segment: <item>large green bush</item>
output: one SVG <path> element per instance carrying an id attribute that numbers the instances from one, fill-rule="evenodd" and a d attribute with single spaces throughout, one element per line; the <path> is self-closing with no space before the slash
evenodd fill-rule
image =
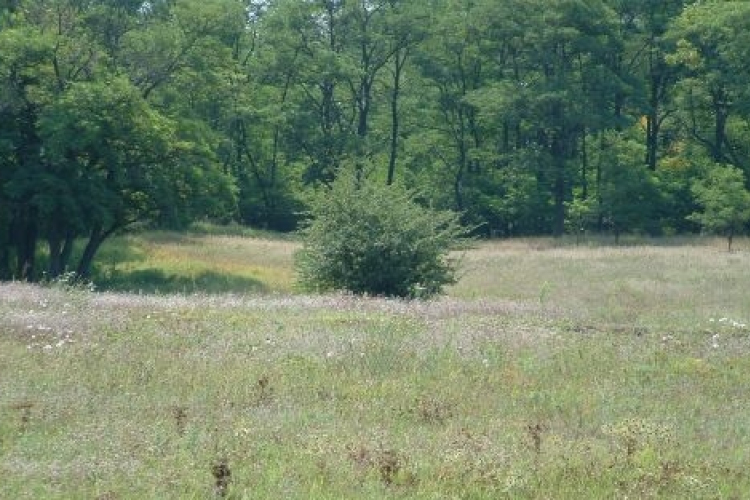
<path id="1" fill-rule="evenodd" d="M 307 291 L 345 290 L 357 294 L 403 297 L 428 297 L 441 293 L 444 286 L 456 282 L 456 261 L 448 255 L 459 244 L 463 232 L 454 213 L 428 209 L 417 203 L 412 192 L 398 186 L 387 186 L 358 179 L 352 175 L 343 175 L 313 203 L 310 220 L 303 230 L 304 245 L 295 258 L 300 282 Z"/>

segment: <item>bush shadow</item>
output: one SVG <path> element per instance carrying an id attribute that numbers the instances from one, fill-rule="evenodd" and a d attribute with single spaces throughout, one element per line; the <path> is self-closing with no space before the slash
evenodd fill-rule
<path id="1" fill-rule="evenodd" d="M 269 291 L 267 286 L 260 281 L 252 278 L 210 271 L 205 271 L 192 275 L 185 275 L 167 274 L 163 270 L 154 268 L 127 271 L 112 270 L 105 275 L 97 276 L 94 281 L 98 289 L 108 291 L 154 294 L 181 293 L 189 294 L 194 293 L 206 293 L 210 294 L 227 293 L 260 293 Z"/>

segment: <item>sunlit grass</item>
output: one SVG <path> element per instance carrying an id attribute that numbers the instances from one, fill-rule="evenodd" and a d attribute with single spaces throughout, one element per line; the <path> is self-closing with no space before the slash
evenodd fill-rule
<path id="1" fill-rule="evenodd" d="M 743 498 L 750 489 L 750 412 L 750 299 L 745 292 L 750 272 L 750 254 L 744 250 L 728 254 L 719 241 L 646 247 L 556 246 L 547 239 L 480 244 L 465 255 L 465 277 L 441 300 L 408 302 L 337 295 L 318 297 L 281 293 L 292 288 L 291 257 L 295 242 L 231 237 L 148 234 L 117 248 L 132 257 L 113 269 L 156 269 L 157 262 L 175 276 L 209 271 L 225 277 L 241 273 L 266 288 L 229 289 L 233 293 L 143 295 L 12 284 L 0 285 L 0 498 L 184 499 L 227 498 L 488 498 Z M 226 490 L 218 489 L 214 471 L 223 464 L 230 470 Z"/>
<path id="2" fill-rule="evenodd" d="M 173 233 L 142 233 L 112 240 L 102 249 L 94 279 L 97 285 L 106 289 L 168 293 L 173 292 L 290 292 L 294 285 L 292 256 L 297 244 L 287 239 L 273 239 L 266 237 L 245 237 L 214 235 L 202 235 L 184 236 Z"/>
<path id="3" fill-rule="evenodd" d="M 687 328 L 708 317 L 741 316 L 750 309 L 750 297 L 746 292 L 750 277 L 750 248 L 747 241 L 742 241 L 737 252 L 728 253 L 721 239 L 676 240 L 678 244 L 623 246 L 556 246 L 552 240 L 542 239 L 482 243 L 464 256 L 464 278 L 449 291 L 451 295 L 463 298 L 500 298 L 536 303 L 564 311 L 566 315 L 624 325 L 658 325 L 665 328 Z"/>

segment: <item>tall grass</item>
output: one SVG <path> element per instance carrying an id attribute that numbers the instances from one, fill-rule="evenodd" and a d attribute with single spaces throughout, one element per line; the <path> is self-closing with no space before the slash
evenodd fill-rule
<path id="1" fill-rule="evenodd" d="M 548 240 L 522 240 L 481 244 L 464 258 L 465 276 L 451 291 L 451 295 L 463 298 L 502 298 L 525 302 L 531 302 L 564 311 L 567 316 L 625 326 L 688 329 L 712 317 L 747 317 L 749 305 L 746 283 L 750 283 L 750 249 L 729 253 L 720 239 L 681 240 L 676 244 L 578 247 L 569 245 L 556 246 Z"/>
<path id="2" fill-rule="evenodd" d="M 248 292 L 144 295 L 10 284 L 0 286 L 0 497 L 68 499 L 215 498 L 743 498 L 750 489 L 750 416 L 746 404 L 750 391 L 750 304 L 746 291 L 750 253 L 726 253 L 717 245 L 558 248 L 536 240 L 481 245 L 465 254 L 466 274 L 446 298 L 425 303 L 336 295 L 319 297 Z M 271 291 L 291 290 L 290 256 L 294 243 L 163 235 L 136 241 L 142 256 L 126 265 L 150 267 L 161 261 L 176 277 L 205 266 L 227 275 L 257 265 L 259 272 L 247 274 Z"/>

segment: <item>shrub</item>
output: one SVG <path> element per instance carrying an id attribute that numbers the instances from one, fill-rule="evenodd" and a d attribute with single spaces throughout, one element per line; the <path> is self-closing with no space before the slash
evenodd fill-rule
<path id="1" fill-rule="evenodd" d="M 441 293 L 444 286 L 456 282 L 456 261 L 448 253 L 459 244 L 463 233 L 455 213 L 428 209 L 416 203 L 414 193 L 399 186 L 387 186 L 359 180 L 353 175 L 342 175 L 330 188 L 313 202 L 309 221 L 303 230 L 304 245 L 295 257 L 300 283 L 307 291 L 345 290 L 357 294 L 403 297 L 429 297 Z"/>

